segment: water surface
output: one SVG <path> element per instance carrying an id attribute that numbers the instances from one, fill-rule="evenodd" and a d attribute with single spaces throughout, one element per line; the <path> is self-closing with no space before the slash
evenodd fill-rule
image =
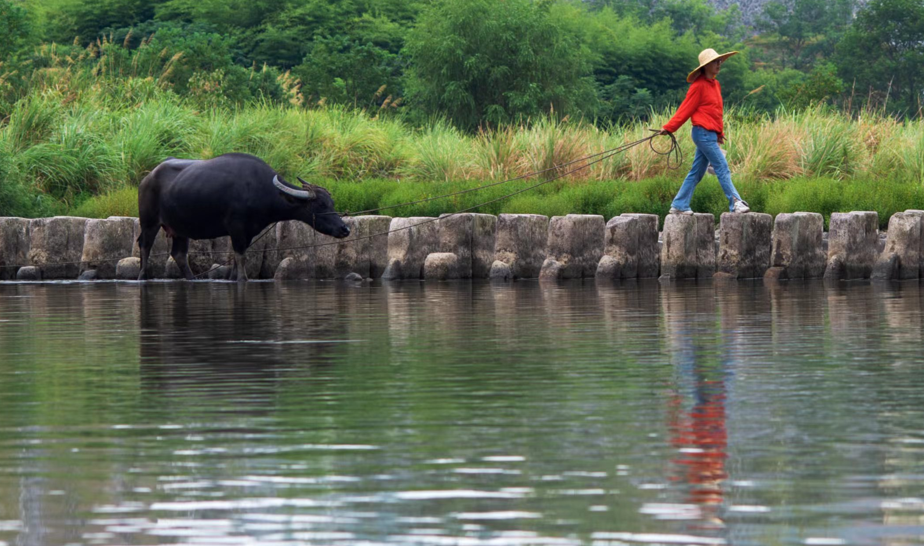
<path id="1" fill-rule="evenodd" d="M 889 544 L 924 544 L 924 293 L 918 283 L 673 283 L 398 283 L 357 287 L 336 283 L 157 283 L 0 283 L 0 545 L 127 544 L 498 544 Z"/>

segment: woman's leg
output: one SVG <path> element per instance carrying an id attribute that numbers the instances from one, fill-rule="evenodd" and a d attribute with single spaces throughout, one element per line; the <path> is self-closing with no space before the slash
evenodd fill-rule
<path id="1" fill-rule="evenodd" d="M 702 152 L 709 162 L 713 165 L 716 175 L 725 194 L 729 202 L 729 210 L 734 212 L 734 205 L 736 200 L 741 200 L 740 196 L 732 182 L 730 172 L 726 158 L 722 153 L 717 143 L 717 134 L 711 131 L 707 131 L 698 127 L 693 127 L 699 131 L 694 131 L 694 141 L 697 147 L 697 153 Z"/>
<path id="2" fill-rule="evenodd" d="M 678 193 L 672 202 L 671 207 L 680 211 L 686 211 L 690 210 L 690 204 L 694 190 L 705 174 L 709 161 L 707 157 L 702 152 L 698 143 L 692 166 L 688 174 L 684 180 Z M 694 132 L 700 128 L 694 127 Z M 696 143 L 695 137 L 693 142 Z"/>

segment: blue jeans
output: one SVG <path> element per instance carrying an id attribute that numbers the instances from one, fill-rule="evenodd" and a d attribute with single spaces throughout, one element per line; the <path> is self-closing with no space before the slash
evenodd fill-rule
<path id="1" fill-rule="evenodd" d="M 696 151 L 692 166 L 671 206 L 676 209 L 683 211 L 690 210 L 690 203 L 694 191 L 697 185 L 702 179 L 710 162 L 712 164 L 720 184 L 729 202 L 729 210 L 733 212 L 735 200 L 741 199 L 732 182 L 728 164 L 717 143 L 717 133 L 698 126 L 692 126 L 692 138 L 696 147 Z"/>

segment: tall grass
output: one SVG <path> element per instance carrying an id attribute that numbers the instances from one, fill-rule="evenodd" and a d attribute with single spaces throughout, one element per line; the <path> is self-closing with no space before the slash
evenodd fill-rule
<path id="1" fill-rule="evenodd" d="M 520 195 L 503 203 L 504 211 L 557 213 L 591 211 L 607 215 L 616 211 L 664 212 L 685 173 L 695 150 L 685 128 L 677 136 L 686 161 L 679 169 L 669 170 L 666 160 L 643 145 L 594 164 L 581 159 L 651 135 L 647 128 L 660 126 L 673 112 L 652 112 L 652 121 L 602 129 L 582 120 L 537 119 L 525 124 L 465 133 L 440 120 L 415 128 L 396 118 L 337 107 L 306 107 L 260 102 L 238 107 L 176 95 L 144 67 L 114 65 L 114 59 L 103 58 L 91 69 L 79 69 L 73 57 L 60 56 L 52 45 L 40 50 L 29 93 L 0 114 L 0 215 L 42 215 L 52 211 L 88 214 L 131 213 L 130 194 L 147 172 L 168 156 L 208 158 L 229 152 L 245 152 L 260 156 L 286 176 L 312 178 L 336 187 L 337 205 L 354 210 L 396 203 L 545 170 L 545 179 L 573 172 L 541 190 Z M 924 121 L 899 121 L 876 112 L 864 112 L 858 118 L 819 108 L 764 116 L 733 109 L 726 112 L 728 160 L 739 190 L 757 211 L 816 210 L 820 212 L 864 208 L 883 211 L 924 206 L 917 202 L 924 174 Z M 705 179 L 692 205 L 698 210 L 723 210 L 724 198 L 712 178 Z M 438 213 L 476 203 L 467 198 L 391 212 Z M 658 137 L 654 146 L 664 149 L 669 141 Z M 503 194 L 492 190 L 471 197 Z"/>

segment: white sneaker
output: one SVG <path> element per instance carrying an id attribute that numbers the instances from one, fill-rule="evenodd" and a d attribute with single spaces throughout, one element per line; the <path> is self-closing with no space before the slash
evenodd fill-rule
<path id="1" fill-rule="evenodd" d="M 669 211 L 669 214 L 674 215 L 692 215 L 695 213 L 691 210 L 680 210 L 673 207 L 671 207 Z"/>
<path id="2" fill-rule="evenodd" d="M 750 212 L 750 208 L 746 202 L 740 199 L 737 199 L 734 204 L 734 213 L 746 213 Z"/>

